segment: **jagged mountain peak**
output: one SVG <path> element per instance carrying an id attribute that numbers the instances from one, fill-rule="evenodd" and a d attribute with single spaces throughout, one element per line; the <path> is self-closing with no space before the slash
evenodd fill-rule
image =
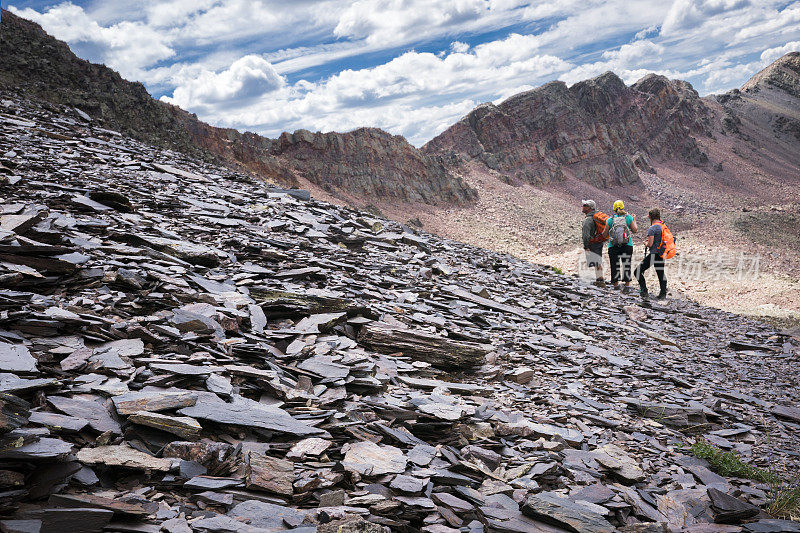
<path id="1" fill-rule="evenodd" d="M 614 72 L 606 72 L 596 77 L 576 83 L 570 87 L 560 80 L 510 97 L 497 106 L 480 105 L 460 121 L 425 145 L 426 153 L 456 152 L 465 160 L 477 160 L 511 181 L 541 184 L 571 176 L 601 188 L 633 184 L 639 182 L 639 170 L 652 171 L 648 157 L 679 157 L 692 165 L 705 165 L 708 159 L 698 146 L 692 133 L 707 135 L 707 111 L 690 84 L 650 74 L 629 88 Z"/>
<path id="2" fill-rule="evenodd" d="M 627 97 L 628 89 L 621 78 L 618 77 L 615 73 L 608 71 L 596 77 L 576 83 L 569 88 L 570 92 L 574 94 L 583 109 L 591 113 L 608 113 L 616 111 L 619 103 Z"/>
<path id="3" fill-rule="evenodd" d="M 570 88 L 570 90 L 579 90 L 583 87 L 592 87 L 600 90 L 614 92 L 620 92 L 625 90 L 626 86 L 623 80 L 618 75 L 611 71 L 607 71 L 595 77 L 575 83 Z"/>
<path id="4" fill-rule="evenodd" d="M 747 92 L 757 92 L 763 89 L 776 89 L 784 91 L 795 97 L 800 97 L 800 52 L 790 52 L 775 61 L 755 75 L 742 86 L 741 90 Z"/>

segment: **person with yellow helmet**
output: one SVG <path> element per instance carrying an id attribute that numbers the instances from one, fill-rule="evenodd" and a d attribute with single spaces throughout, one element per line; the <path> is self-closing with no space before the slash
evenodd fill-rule
<path id="1" fill-rule="evenodd" d="M 633 245 L 632 234 L 638 232 L 638 226 L 636 220 L 636 215 L 630 215 L 626 213 L 623 200 L 616 200 L 612 206 L 613 214 L 608 218 L 604 232 L 604 236 L 608 238 L 609 246 L 608 250 L 611 273 L 612 286 L 617 287 L 621 280 L 624 284 L 624 291 L 628 290 L 631 280 L 631 265 L 633 254 Z"/>

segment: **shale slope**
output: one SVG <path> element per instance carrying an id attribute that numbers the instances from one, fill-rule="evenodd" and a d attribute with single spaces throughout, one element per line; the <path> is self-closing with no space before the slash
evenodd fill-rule
<path id="1" fill-rule="evenodd" d="M 515 258 L 410 230 L 394 222 L 271 188 L 252 177 L 114 134 L 68 107 L 36 104 L 6 93 L 0 95 L 0 411 L 1 526 L 12 531 L 175 531 L 186 532 L 347 531 L 468 532 L 649 531 L 689 528 L 706 531 L 795 531 L 799 525 L 764 514 L 770 487 L 760 481 L 716 476 L 705 462 L 689 456 L 685 445 L 703 438 L 764 467 L 772 460 L 796 472 L 800 427 L 797 342 L 761 324 L 682 300 L 647 305 Z"/>

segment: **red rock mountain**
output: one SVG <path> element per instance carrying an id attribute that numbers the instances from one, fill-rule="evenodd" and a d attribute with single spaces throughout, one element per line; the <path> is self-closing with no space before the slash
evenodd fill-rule
<path id="1" fill-rule="evenodd" d="M 753 188 L 744 172 L 757 172 L 777 182 L 788 176 L 797 176 L 800 148 L 800 53 L 789 53 L 749 80 L 742 88 L 719 96 L 700 97 L 689 83 L 651 73 L 629 87 L 611 71 L 568 87 L 562 82 L 556 81 L 511 97 L 499 104 L 483 103 L 424 146 L 421 150 L 428 154 L 456 154 L 462 174 L 482 168 L 511 183 L 546 184 L 572 178 L 599 189 L 640 184 L 641 173 L 657 174 L 656 168 L 667 168 L 695 180 L 698 187 L 712 181 L 735 194 L 762 193 Z M 734 162 L 744 158 L 749 163 L 742 166 Z"/>
<path id="2" fill-rule="evenodd" d="M 693 136 L 709 136 L 711 114 L 690 84 L 651 74 L 628 88 L 614 72 L 607 73 L 569 87 L 559 80 L 514 96 L 497 105 L 484 103 L 424 146 L 423 151 L 430 154 L 452 151 L 469 160 L 477 160 L 510 179 L 537 185 L 564 178 L 569 173 L 598 187 L 632 184 L 639 180 L 638 169 L 649 170 L 651 157 L 677 157 L 696 165 L 706 165 L 709 159 L 699 148 Z"/>
<path id="3" fill-rule="evenodd" d="M 376 128 L 362 128 L 346 133 L 312 133 L 304 130 L 283 134 L 277 139 L 210 126 L 180 108 L 153 99 L 141 84 L 125 81 L 112 69 L 76 58 L 66 44 L 51 37 L 36 24 L 2 9 L 0 26 L 0 89 L 20 92 L 24 95 L 79 109 L 110 128 L 151 143 L 227 162 L 282 185 L 294 186 L 304 179 L 329 192 L 352 198 L 458 205 L 474 200 L 476 193 L 464 183 L 442 156 L 422 153 L 400 136 L 394 136 Z"/>

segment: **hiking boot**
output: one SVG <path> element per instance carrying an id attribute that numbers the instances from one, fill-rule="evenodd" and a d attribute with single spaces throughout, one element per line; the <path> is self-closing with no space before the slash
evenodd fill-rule
<path id="1" fill-rule="evenodd" d="M 667 284 L 666 280 L 662 280 L 664 281 L 659 280 L 659 294 L 657 298 L 660 299 L 665 299 L 667 296 Z"/>
<path id="2" fill-rule="evenodd" d="M 628 286 L 624 286 L 620 289 L 623 294 L 627 294 L 631 292 L 631 288 Z"/>
<path id="3" fill-rule="evenodd" d="M 640 297 L 643 299 L 649 299 L 649 292 L 646 290 L 640 290 Z"/>

